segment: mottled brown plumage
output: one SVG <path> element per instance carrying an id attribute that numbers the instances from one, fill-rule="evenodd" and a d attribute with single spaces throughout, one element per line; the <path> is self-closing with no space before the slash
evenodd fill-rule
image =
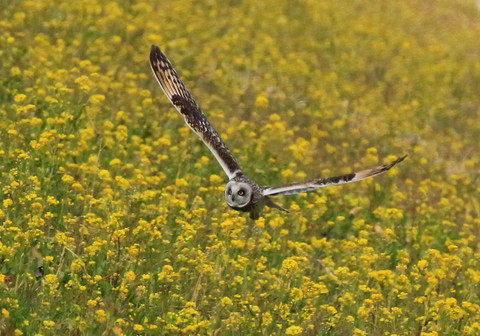
<path id="1" fill-rule="evenodd" d="M 199 107 L 183 83 L 179 78 L 176 72 L 167 58 L 157 46 L 152 46 L 150 56 L 150 64 L 157 80 L 165 94 L 176 108 L 183 116 L 188 126 L 201 138 L 217 159 L 229 178 L 233 177 L 236 171 L 240 171 L 240 167 L 212 125 L 208 121 Z"/>

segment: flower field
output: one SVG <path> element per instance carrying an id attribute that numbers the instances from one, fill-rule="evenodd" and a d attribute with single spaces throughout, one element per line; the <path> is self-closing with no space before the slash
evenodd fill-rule
<path id="1" fill-rule="evenodd" d="M 0 335 L 384 335 L 480 335 L 480 10 L 466 0 L 385 1 L 271 0 L 195 0 L 0 0 Z M 222 196 L 227 179 L 212 155 L 189 128 L 158 87 L 148 64 L 150 45 L 158 44 L 171 60 L 200 106 L 237 158 L 245 173 L 262 185 L 280 185 L 309 178 L 335 175 L 372 167 L 408 153 L 409 157 L 389 172 L 369 180 L 295 196 L 274 198 L 291 213 L 266 208 L 259 221 L 229 209 Z"/>

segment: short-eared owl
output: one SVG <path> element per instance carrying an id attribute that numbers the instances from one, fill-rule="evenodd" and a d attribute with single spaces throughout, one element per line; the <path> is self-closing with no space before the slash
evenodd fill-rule
<path id="1" fill-rule="evenodd" d="M 198 135 L 213 154 L 229 178 L 224 194 L 227 204 L 232 208 L 238 211 L 249 212 L 251 218 L 257 219 L 264 206 L 268 206 L 287 211 L 272 201 L 270 196 L 291 195 L 310 191 L 330 186 L 354 182 L 376 175 L 388 170 L 403 160 L 406 156 L 401 157 L 394 161 L 375 168 L 333 177 L 318 178 L 303 182 L 276 187 L 262 187 L 247 177 L 240 168 L 237 162 L 216 131 L 205 117 L 202 111 L 190 94 L 167 58 L 157 46 L 152 45 L 150 56 L 150 63 L 154 74 L 164 93 L 174 106 L 183 116 L 189 127 Z"/>

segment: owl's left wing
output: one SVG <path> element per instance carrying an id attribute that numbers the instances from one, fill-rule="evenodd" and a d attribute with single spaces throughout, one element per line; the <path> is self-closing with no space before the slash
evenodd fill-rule
<path id="1" fill-rule="evenodd" d="M 271 196 L 290 195 L 307 192 L 318 189 L 336 185 L 355 182 L 383 173 L 405 159 L 407 155 L 406 155 L 392 162 L 370 169 L 360 171 L 348 174 L 325 178 L 319 178 L 312 180 L 299 183 L 295 183 L 278 187 L 268 187 L 263 190 L 263 196 Z"/>
<path id="2" fill-rule="evenodd" d="M 177 73 L 163 52 L 156 46 L 152 44 L 150 55 L 150 64 L 153 72 L 160 86 L 167 97 L 178 111 L 182 114 L 188 126 L 198 135 L 213 154 L 227 175 L 229 179 L 235 176 L 237 172 L 241 171 L 239 166 L 235 159 L 222 140 L 219 135 L 207 119 L 179 77 Z"/>

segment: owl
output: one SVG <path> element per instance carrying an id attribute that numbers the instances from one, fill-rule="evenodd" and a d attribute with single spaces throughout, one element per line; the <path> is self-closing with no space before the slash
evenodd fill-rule
<path id="1" fill-rule="evenodd" d="M 258 219 L 262 210 L 266 206 L 289 212 L 274 202 L 271 197 L 303 193 L 331 186 L 359 181 L 379 174 L 388 170 L 405 159 L 406 155 L 392 162 L 373 168 L 338 176 L 312 179 L 304 182 L 294 183 L 276 187 L 267 187 L 261 186 L 246 176 L 230 151 L 222 140 L 217 132 L 207 119 L 181 80 L 170 62 L 165 55 L 157 46 L 152 45 L 150 55 L 150 64 L 153 72 L 161 88 L 169 100 L 184 118 L 187 125 L 197 134 L 212 153 L 226 174 L 229 180 L 225 187 L 224 196 L 227 203 L 232 209 L 243 212 L 249 212 L 251 219 Z"/>

